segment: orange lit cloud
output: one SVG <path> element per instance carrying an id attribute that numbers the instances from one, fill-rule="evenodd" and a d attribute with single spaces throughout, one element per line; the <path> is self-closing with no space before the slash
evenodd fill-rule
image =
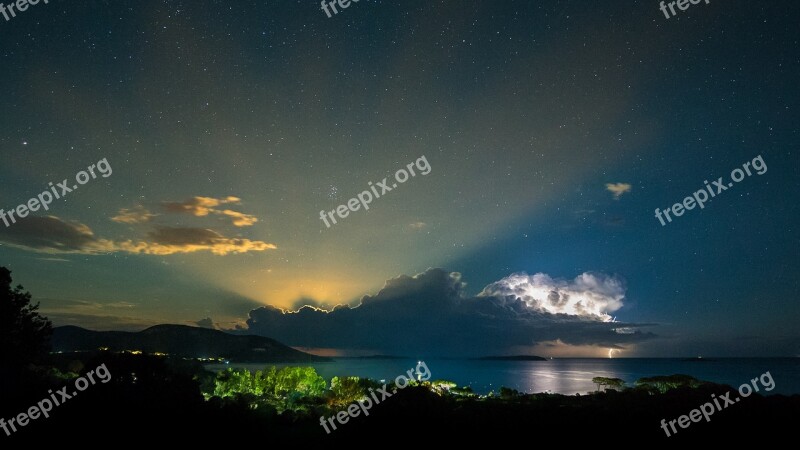
<path id="1" fill-rule="evenodd" d="M 166 255 L 207 251 L 217 255 L 223 255 L 277 249 L 277 245 L 256 240 L 226 237 L 213 230 L 201 228 L 179 227 L 158 227 L 146 235 L 146 239 L 134 241 L 130 240 L 118 241 L 97 238 L 89 227 L 81 223 L 65 221 L 55 216 L 31 217 L 20 220 L 11 227 L 0 229 L 0 242 L 15 247 L 42 253 L 63 253 L 94 254 L 118 252 L 153 255 Z"/>
<path id="2" fill-rule="evenodd" d="M 227 209 L 222 211 L 221 210 L 221 214 L 228 216 L 233 218 L 233 225 L 240 227 L 251 226 L 259 220 L 254 216 L 231 210 Z M 220 213 L 216 211 L 215 211 L 215 213 Z"/>
<path id="3" fill-rule="evenodd" d="M 229 196 L 223 199 L 219 199 L 207 197 L 196 196 L 182 202 L 163 202 L 162 206 L 167 212 L 189 214 L 198 217 L 203 217 L 212 214 L 227 216 L 233 218 L 233 225 L 240 227 L 251 226 L 259 220 L 255 216 L 228 209 L 220 210 L 215 208 L 224 204 L 239 204 L 241 199 L 237 197 Z"/>
<path id="4" fill-rule="evenodd" d="M 194 228 L 160 227 L 148 234 L 149 241 L 128 241 L 112 243 L 112 249 L 132 253 L 139 253 L 153 255 L 167 255 L 179 253 L 191 253 L 201 251 L 208 251 L 217 255 L 226 255 L 232 253 L 244 253 L 252 251 L 262 251 L 278 248 L 273 244 L 241 238 L 228 238 L 210 229 Z"/>
<path id="5" fill-rule="evenodd" d="M 607 190 L 613 193 L 615 200 L 625 193 L 630 192 L 632 188 L 631 184 L 625 183 L 609 183 L 605 185 Z"/>
<path id="6" fill-rule="evenodd" d="M 141 205 L 138 205 L 133 208 L 123 208 L 119 210 L 118 215 L 111 218 L 111 220 L 120 223 L 133 224 L 150 222 L 149 221 L 157 215 L 151 213 Z"/>

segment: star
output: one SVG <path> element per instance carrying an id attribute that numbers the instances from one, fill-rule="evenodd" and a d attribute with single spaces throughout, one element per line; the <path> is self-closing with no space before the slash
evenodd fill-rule
<path id="1" fill-rule="evenodd" d="M 338 187 L 331 185 L 329 188 L 328 194 L 328 198 L 331 200 L 337 200 L 339 197 L 338 191 Z"/>

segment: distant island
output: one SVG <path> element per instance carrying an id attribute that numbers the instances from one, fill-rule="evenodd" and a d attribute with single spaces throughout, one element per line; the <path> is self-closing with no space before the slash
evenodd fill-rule
<path id="1" fill-rule="evenodd" d="M 474 358 L 478 360 L 491 361 L 545 361 L 548 359 L 539 356 L 529 355 L 516 355 L 512 356 L 491 356 L 476 358 Z"/>
<path id="2" fill-rule="evenodd" d="M 331 359 L 299 351 L 270 338 L 252 335 L 235 335 L 216 330 L 182 325 L 171 325 L 167 324 L 154 326 L 138 332 L 104 331 L 94 331 L 74 326 L 65 326 L 54 328 L 51 343 L 54 352 L 77 352 L 94 351 L 101 349 L 117 352 L 130 351 L 197 359 L 221 359 L 241 363 L 271 363 L 284 362 L 299 363 L 331 361 Z"/>
<path id="3" fill-rule="evenodd" d="M 403 356 L 389 355 L 369 355 L 367 356 L 349 356 L 337 357 L 334 359 L 352 359 L 373 360 L 401 360 L 414 359 L 407 357 Z"/>

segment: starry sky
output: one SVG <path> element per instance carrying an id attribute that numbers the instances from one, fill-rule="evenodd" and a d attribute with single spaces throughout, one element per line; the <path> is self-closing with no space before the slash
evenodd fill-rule
<path id="1" fill-rule="evenodd" d="M 66 179 L 71 192 L 8 226 L 0 222 L 0 259 L 57 325 L 77 325 L 100 330 L 139 330 L 157 323 L 177 323 L 262 334 L 319 354 L 419 353 L 446 355 L 531 353 L 553 356 L 800 356 L 798 281 L 800 266 L 798 153 L 800 5 L 789 2 L 704 1 L 667 19 L 655 2 L 362 0 L 328 18 L 318 1 L 49 1 L 0 20 L 0 208 L 10 211 Z M 391 191 L 327 228 L 319 212 L 334 210 L 387 177 Z M 720 177 L 728 189 L 662 226 L 653 211 L 667 210 Z M 732 171 L 747 163 L 751 174 L 727 187 Z M 416 175 L 399 184 L 394 173 L 415 163 Z M 93 165 L 96 176 L 77 186 L 76 175 Z"/>

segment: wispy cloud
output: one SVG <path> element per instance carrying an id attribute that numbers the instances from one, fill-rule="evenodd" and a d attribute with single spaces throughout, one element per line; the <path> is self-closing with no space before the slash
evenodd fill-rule
<path id="1" fill-rule="evenodd" d="M 185 227 L 158 227 L 147 234 L 145 239 L 135 240 L 131 239 L 119 241 L 98 238 L 88 226 L 77 222 L 69 222 L 54 216 L 31 217 L 20 220 L 12 227 L 0 228 L 0 242 L 15 247 L 42 253 L 58 254 L 63 253 L 96 254 L 119 252 L 153 255 L 166 255 L 207 251 L 217 255 L 224 255 L 276 249 L 277 245 L 256 240 L 236 237 L 227 237 L 212 229 Z"/>
<path id="2" fill-rule="evenodd" d="M 119 223 L 134 224 L 149 222 L 152 218 L 158 216 L 149 211 L 141 205 L 138 205 L 132 208 L 124 208 L 120 209 L 117 215 L 111 218 L 111 220 Z"/>
<path id="3" fill-rule="evenodd" d="M 221 210 L 221 214 L 231 217 L 233 220 L 233 225 L 238 227 L 242 227 L 251 226 L 259 220 L 254 216 L 231 210 L 227 209 L 222 211 Z"/>
<path id="4" fill-rule="evenodd" d="M 255 216 L 236 211 L 229 209 L 217 209 L 218 206 L 225 204 L 239 204 L 242 200 L 237 197 L 231 196 L 221 199 L 206 197 L 196 196 L 182 202 L 163 202 L 162 206 L 166 212 L 188 214 L 198 217 L 203 217 L 212 214 L 226 216 L 232 218 L 233 225 L 240 227 L 251 226 L 259 220 Z"/>
<path id="5" fill-rule="evenodd" d="M 213 230 L 200 228 L 180 227 L 159 227 L 154 231 L 148 232 L 148 240 L 134 242 L 130 240 L 114 243 L 114 249 L 131 253 L 137 253 L 153 255 L 168 255 L 178 253 L 191 253 L 201 251 L 208 251 L 217 255 L 222 255 L 277 249 L 276 245 L 261 241 L 257 241 L 241 238 L 228 238 Z"/>
<path id="6" fill-rule="evenodd" d="M 630 192 L 632 188 L 631 184 L 625 183 L 607 183 L 605 188 L 609 191 L 613 193 L 615 200 L 619 199 L 621 195 L 625 193 Z"/>

